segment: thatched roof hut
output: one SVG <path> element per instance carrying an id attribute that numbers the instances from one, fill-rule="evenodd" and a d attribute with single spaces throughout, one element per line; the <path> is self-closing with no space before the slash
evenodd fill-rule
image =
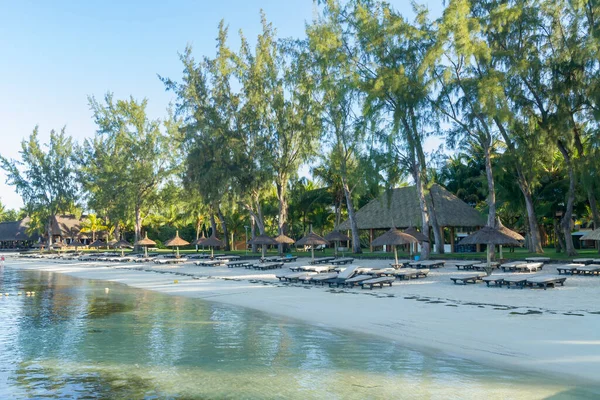
<path id="1" fill-rule="evenodd" d="M 59 215 L 52 218 L 51 226 L 52 236 L 59 236 L 63 238 L 68 238 L 73 237 L 78 235 L 81 229 L 81 219 L 80 219 L 73 215 Z"/>
<path id="2" fill-rule="evenodd" d="M 585 240 L 600 241 L 600 229 L 596 229 L 596 230 L 589 232 L 584 235 L 579 239 L 581 240 Z"/>
<path id="3" fill-rule="evenodd" d="M 0 242 L 18 242 L 33 241 L 37 241 L 40 235 L 34 234 L 30 235 L 26 232 L 29 228 L 30 218 L 28 217 L 20 221 L 4 222 L 0 223 Z"/>
<path id="4" fill-rule="evenodd" d="M 421 216 L 418 196 L 415 186 L 394 189 L 389 193 L 384 193 L 378 198 L 373 200 L 356 212 L 357 225 L 359 229 L 389 229 L 394 225 L 401 228 L 406 228 L 421 225 Z M 486 220 L 479 212 L 439 185 L 435 184 L 431 188 L 431 192 L 435 206 L 435 210 L 438 222 L 441 227 L 477 227 L 486 225 Z M 347 220 L 339 225 L 338 230 L 344 230 L 350 229 L 350 222 Z M 431 202 L 428 198 L 428 206 L 431 207 Z"/>

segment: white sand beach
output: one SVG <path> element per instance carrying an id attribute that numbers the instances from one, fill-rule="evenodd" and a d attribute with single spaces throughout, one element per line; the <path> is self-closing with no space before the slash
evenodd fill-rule
<path id="1" fill-rule="evenodd" d="M 289 266 L 307 265 L 306 259 L 287 265 L 283 269 L 261 272 L 242 268 L 200 267 L 190 263 L 178 266 L 160 266 L 152 264 L 93 262 L 7 258 L 7 268 L 32 269 L 66 274 L 80 278 L 106 280 L 173 295 L 191 297 L 246 307 L 278 315 L 300 319 L 311 324 L 377 335 L 424 352 L 441 352 L 504 368 L 536 371 L 596 383 L 600 382 L 600 305 L 596 302 L 600 295 L 600 276 L 568 276 L 564 287 L 541 289 L 508 289 L 504 287 L 488 287 L 484 284 L 454 285 L 448 276 L 464 274 L 456 269 L 449 260 L 444 268 L 431 270 L 427 278 L 394 282 L 394 286 L 371 290 L 323 287 L 299 283 L 280 283 L 274 276 L 286 271 Z M 390 261 L 376 260 L 358 260 L 353 264 L 368 267 L 386 265 Z M 544 267 L 543 274 L 557 274 L 551 263 Z"/>

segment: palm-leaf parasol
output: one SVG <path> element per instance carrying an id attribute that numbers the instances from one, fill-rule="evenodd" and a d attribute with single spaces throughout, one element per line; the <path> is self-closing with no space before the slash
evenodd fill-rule
<path id="1" fill-rule="evenodd" d="M 395 264 L 398 265 L 397 245 L 401 245 L 415 243 L 418 241 L 416 238 L 411 235 L 401 232 L 393 227 L 383 234 L 372 241 L 371 244 L 373 246 L 378 246 L 389 245 L 393 246 L 395 259 Z"/>
<path id="2" fill-rule="evenodd" d="M 224 246 L 224 242 L 212 235 L 208 238 L 205 239 L 202 243 L 203 246 L 209 246 L 211 249 L 211 258 L 214 257 L 214 252 L 213 247 L 220 247 Z"/>
<path id="3" fill-rule="evenodd" d="M 316 234 L 311 231 L 305 236 L 296 242 L 296 245 L 300 245 L 301 246 L 306 245 L 310 245 L 311 247 L 312 260 L 314 261 L 314 246 L 317 245 L 327 245 L 329 242 L 324 238 Z"/>
<path id="4" fill-rule="evenodd" d="M 176 235 L 174 238 L 170 239 L 165 242 L 165 246 L 170 247 L 176 247 L 176 257 L 179 258 L 179 247 L 189 245 L 190 243 L 183 239 L 179 237 L 178 231 L 176 231 Z"/>
<path id="5" fill-rule="evenodd" d="M 107 243 L 106 243 L 100 239 L 98 239 L 89 245 L 90 248 L 94 248 L 94 247 L 98 249 L 98 252 L 100 247 L 106 247 L 107 245 Z"/>
<path id="6" fill-rule="evenodd" d="M 262 258 L 264 259 L 266 255 L 266 246 L 269 245 L 278 245 L 279 243 L 274 239 L 265 234 L 261 234 L 252 239 L 248 241 L 248 244 L 253 245 L 262 245 Z"/>
<path id="7" fill-rule="evenodd" d="M 498 245 L 521 246 L 521 243 L 512 237 L 493 227 L 486 226 L 466 237 L 459 242 L 460 245 L 487 244 L 487 262 L 486 271 L 489 276 L 491 273 L 491 246 Z"/>
<path id="8" fill-rule="evenodd" d="M 350 237 L 338 231 L 333 231 L 324 237 L 326 240 L 335 242 L 335 246 L 334 253 L 336 257 L 337 255 L 338 248 L 339 246 L 339 242 L 344 241 L 349 241 Z"/>
<path id="9" fill-rule="evenodd" d="M 121 257 L 124 257 L 124 249 L 125 247 L 130 248 L 132 247 L 131 243 L 123 239 L 120 240 L 111 246 L 113 247 L 122 249 L 121 250 Z"/>
<path id="10" fill-rule="evenodd" d="M 525 239 L 522 235 L 504 226 L 501 221 L 500 218 L 497 218 L 496 223 L 496 229 L 508 236 L 509 236 L 518 241 L 524 241 Z M 500 256 L 501 260 L 503 258 L 502 249 L 502 245 L 499 245 L 500 252 Z"/>
<path id="11" fill-rule="evenodd" d="M 148 246 L 151 246 L 156 245 L 156 242 L 148 238 L 147 233 L 146 231 L 144 238 L 135 242 L 135 246 L 140 246 L 144 247 L 144 253 L 146 258 L 148 255 L 147 250 Z"/>

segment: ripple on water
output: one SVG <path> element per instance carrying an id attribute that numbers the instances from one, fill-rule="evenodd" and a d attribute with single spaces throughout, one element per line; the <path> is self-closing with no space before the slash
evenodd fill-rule
<path id="1" fill-rule="evenodd" d="M 566 398 L 596 398 L 597 392 L 546 379 L 536 375 L 496 369 L 445 356 L 433 357 L 374 337 L 324 329 L 244 309 L 128 288 L 117 284 L 80 280 L 61 275 L 5 270 L 2 276 L 0 292 L 35 287 L 39 295 L 34 298 L 11 297 L 0 300 L 0 398 L 30 397 L 41 398 L 245 398 L 252 399 L 277 398 L 296 399 L 329 398 L 335 399 L 394 398 L 460 399 L 468 398 L 505 399 Z"/>

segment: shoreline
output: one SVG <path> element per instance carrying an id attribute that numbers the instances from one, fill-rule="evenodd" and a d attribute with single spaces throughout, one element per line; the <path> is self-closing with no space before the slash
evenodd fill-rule
<path id="1" fill-rule="evenodd" d="M 299 284 L 278 283 L 273 272 L 265 273 L 236 269 L 183 266 L 175 267 L 148 265 L 122 264 L 11 259 L 6 262 L 8 268 L 61 273 L 80 278 L 116 282 L 132 287 L 160 292 L 165 294 L 195 298 L 249 308 L 270 314 L 298 320 L 317 326 L 377 336 L 427 354 L 441 353 L 508 370 L 515 370 L 537 374 L 551 374 L 565 381 L 596 385 L 600 384 L 600 342 L 597 331 L 600 326 L 600 305 L 595 309 L 581 310 L 581 306 L 594 306 L 590 300 L 600 295 L 600 277 L 578 277 L 568 280 L 564 288 L 543 290 L 525 289 L 488 288 L 483 284 L 465 286 L 452 284 L 447 276 L 457 274 L 451 264 L 439 270 L 432 270 L 429 278 L 398 282 L 391 288 L 369 290 L 357 289 L 332 289 Z M 382 261 L 358 260 L 361 266 L 374 266 Z"/>

